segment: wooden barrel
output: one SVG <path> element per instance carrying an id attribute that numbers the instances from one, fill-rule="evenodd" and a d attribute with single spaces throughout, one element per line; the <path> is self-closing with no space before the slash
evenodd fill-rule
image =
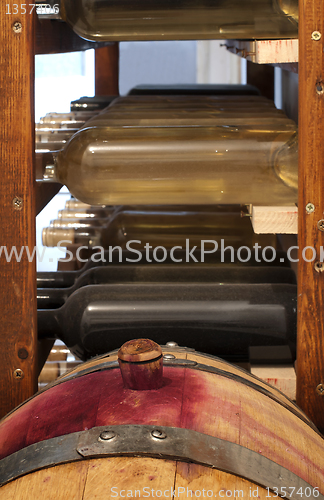
<path id="1" fill-rule="evenodd" d="M 87 500 L 117 498 L 227 498 L 261 499 L 274 498 L 279 495 L 295 499 L 324 498 L 324 445 L 323 438 L 303 413 L 283 394 L 245 371 L 216 358 L 175 346 L 163 348 L 163 366 L 162 387 L 151 390 L 125 389 L 116 352 L 94 359 L 75 368 L 6 416 L 0 424 L 0 500 L 59 499 Z M 161 376 L 159 352 L 155 352 L 154 365 Z M 126 378 L 132 376 L 132 371 L 140 359 L 127 369 Z M 121 364 L 130 362 L 127 351 L 123 353 Z M 153 366 L 146 355 L 144 365 Z"/>

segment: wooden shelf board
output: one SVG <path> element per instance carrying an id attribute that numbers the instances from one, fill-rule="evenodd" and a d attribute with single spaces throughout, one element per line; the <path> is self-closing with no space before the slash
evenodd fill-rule
<path id="1" fill-rule="evenodd" d="M 230 40 L 226 41 L 225 46 L 229 51 L 242 57 L 247 59 L 248 61 L 259 64 L 269 64 L 281 67 L 283 69 L 289 70 L 298 73 L 298 39 L 285 39 L 283 40 Z"/>

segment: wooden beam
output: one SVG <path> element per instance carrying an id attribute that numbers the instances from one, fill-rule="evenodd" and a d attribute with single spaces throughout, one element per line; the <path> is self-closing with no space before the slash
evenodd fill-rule
<path id="1" fill-rule="evenodd" d="M 298 230 L 298 210 L 296 206 L 279 207 L 273 206 L 252 206 L 251 220 L 254 232 L 257 234 L 297 234 Z"/>
<path id="2" fill-rule="evenodd" d="M 107 47 L 96 49 L 95 54 L 95 95 L 119 95 L 119 44 L 115 42 L 115 43 Z"/>
<path id="3" fill-rule="evenodd" d="M 47 183 L 37 182 L 36 189 L 36 214 L 38 215 L 52 199 L 60 190 L 62 187 L 62 185 L 58 183 Z"/>
<path id="4" fill-rule="evenodd" d="M 259 65 L 250 61 L 247 61 L 247 84 L 255 85 L 260 91 L 262 95 L 272 100 L 274 99 L 274 67 L 270 65 Z"/>
<path id="5" fill-rule="evenodd" d="M 79 51 L 90 49 L 94 49 L 98 47 L 104 47 L 112 44 L 112 42 L 106 42 L 102 43 L 88 41 L 81 38 L 76 34 L 73 31 L 66 23 L 56 20 L 46 20 L 37 18 L 36 25 L 35 53 L 39 55 L 44 54 L 64 53 L 68 52 Z"/>
<path id="6" fill-rule="evenodd" d="M 224 43 L 229 51 L 254 63 L 261 64 L 277 64 L 298 63 L 298 39 L 283 39 L 281 40 L 229 40 Z"/>
<path id="7" fill-rule="evenodd" d="M 32 251 L 36 243 L 35 232 L 35 192 L 34 167 L 34 15 L 7 15 L 4 6 L 0 10 L 0 88 L 0 107 L 2 115 L 0 134 L 1 149 L 0 154 L 1 172 L 0 195 L 0 222 L 1 226 L 0 246 L 2 250 L 0 261 L 1 325 L 0 334 L 0 416 L 4 415 L 14 407 L 33 394 L 37 389 L 37 362 L 36 349 L 37 345 L 36 310 L 36 261 L 29 262 L 25 250 L 20 263 L 14 258 L 8 263 L 4 253 L 4 245 L 9 252 L 16 246 L 18 254 L 24 245 Z M 15 0 L 6 0 L 13 13 Z"/>
<path id="8" fill-rule="evenodd" d="M 324 0 L 300 0 L 299 29 L 299 192 L 299 261 L 298 284 L 298 329 L 297 352 L 297 403 L 322 431 L 324 431 L 324 310 L 323 306 L 324 288 L 324 273 L 320 272 L 323 268 L 315 263 L 321 260 L 320 250 L 324 243 L 324 233 L 318 229 L 318 222 L 324 218 L 324 55 L 323 51 L 324 35 Z M 317 255 L 314 262 L 306 262 L 302 254 L 303 249 L 309 246 L 315 248 Z M 312 256 L 310 249 L 306 255 L 309 260 Z"/>

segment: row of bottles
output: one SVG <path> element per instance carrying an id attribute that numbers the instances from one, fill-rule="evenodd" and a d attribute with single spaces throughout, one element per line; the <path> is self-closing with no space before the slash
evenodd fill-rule
<path id="1" fill-rule="evenodd" d="M 298 37 L 298 0 L 217 0 L 206 0 L 202 2 L 198 0 L 176 0 L 169 2 L 162 0 L 157 0 L 153 3 L 148 0 L 129 0 L 125 2 L 119 2 L 115 0 L 57 0 L 56 4 L 60 17 L 69 24 L 80 37 L 95 41 L 154 40 L 190 40 L 217 39 L 294 38 Z M 39 0 L 35 3 L 44 3 Z"/>
<path id="2" fill-rule="evenodd" d="M 146 209 L 123 210 L 121 206 L 119 211 L 113 214 L 106 219 L 91 219 L 90 225 L 99 220 L 100 226 L 86 225 L 81 222 L 81 227 L 71 227 L 71 221 L 67 221 L 67 227 L 51 227 L 43 229 L 43 245 L 51 247 L 77 244 L 92 247 L 100 246 L 106 249 L 110 247 L 119 246 L 124 249 L 129 241 L 137 241 L 136 248 L 143 248 L 147 245 L 154 247 L 162 246 L 168 250 L 176 246 L 185 248 L 187 239 L 194 246 L 201 247 L 201 242 L 208 240 L 216 241 L 220 246 L 222 238 L 225 244 L 237 248 L 244 245 L 252 248 L 256 242 L 262 247 L 275 245 L 275 237 L 271 235 L 255 235 L 249 219 L 241 217 L 240 213 L 224 213 L 200 210 L 194 206 L 195 210 L 182 210 L 180 205 L 178 210 L 169 211 L 164 207 L 163 212 L 147 205 Z M 207 243 L 205 248 L 214 247 Z"/>
<path id="3" fill-rule="evenodd" d="M 298 153 L 296 125 L 290 120 L 267 99 L 256 96 L 127 96 L 113 100 L 110 106 L 90 120 L 80 129 L 46 167 L 45 179 L 66 184 L 73 195 L 85 203 L 101 205 L 150 204 L 246 204 L 287 206 L 297 202 L 297 187 L 298 183 L 297 164 Z"/>
<path id="4" fill-rule="evenodd" d="M 71 137 L 86 121 L 111 104 L 118 96 L 95 96 L 93 97 L 84 97 L 71 102 L 71 113 L 47 113 L 36 125 L 36 151 L 54 151 L 62 149 Z M 160 86 L 152 85 L 140 85 L 135 87 L 130 90 L 129 95 L 204 95 L 221 96 L 236 95 L 255 96 L 260 94 L 257 88 L 251 85 L 197 84 L 190 85 L 164 85 Z"/>
<path id="5" fill-rule="evenodd" d="M 268 100 L 253 93 L 246 95 L 169 95 L 143 94 L 139 91 L 113 101 L 98 114 L 59 116 L 47 116 L 37 128 L 42 138 L 50 127 L 51 135 L 62 139 L 60 150 L 46 166 L 45 179 L 65 183 L 78 199 L 69 201 L 68 205 L 43 233 L 44 243 L 50 246 L 71 242 L 75 248 L 87 247 L 89 260 L 79 271 L 37 273 L 38 331 L 40 338 L 61 338 L 77 357 L 84 359 L 111 350 L 133 337 L 151 337 L 162 345 L 172 338 L 179 344 L 230 359 L 237 357 L 246 359 L 250 345 L 289 345 L 294 358 L 296 347 L 296 279 L 285 254 L 277 248 L 275 235 L 254 235 L 249 217 L 241 217 L 244 204 L 290 205 L 297 199 L 297 159 L 296 125 Z M 212 240 L 233 248 L 225 253 L 214 252 L 214 245 L 202 247 L 202 240 Z M 139 241 L 135 255 L 126 244 L 133 240 Z M 91 109 L 91 101 L 79 102 L 86 109 Z M 187 239 L 191 250 L 188 258 Z M 252 250 L 257 242 L 258 252 Z"/>
<path id="6" fill-rule="evenodd" d="M 265 252 L 259 247 L 258 255 L 252 254 L 250 259 L 245 255 L 255 242 L 249 218 L 241 216 L 242 206 L 196 206 L 194 212 L 191 205 L 170 207 L 156 206 L 92 207 L 81 202 L 70 200 L 64 212 L 67 228 L 51 228 L 55 231 L 71 231 L 78 245 L 88 243 L 89 231 L 95 228 L 102 241 L 107 238 L 106 246 L 120 244 L 121 248 L 94 255 L 80 272 L 38 273 L 38 332 L 40 337 L 60 337 L 76 355 L 83 359 L 114 349 L 121 338 L 128 340 L 138 335 L 151 336 L 159 343 L 166 343 L 169 337 L 177 342 L 230 359 L 247 359 L 249 345 L 289 345 L 294 357 L 296 334 L 296 278 L 294 272 L 284 262 L 284 254 L 278 250 L 275 261 L 271 259 L 271 248 Z M 235 249 L 222 256 L 218 253 L 207 253 L 201 263 L 200 243 L 202 238 L 214 239 L 224 234 Z M 190 262 L 186 260 L 188 256 L 184 248 L 175 250 L 173 257 L 156 261 L 152 251 L 158 244 L 168 249 L 187 238 L 197 245 Z M 126 242 L 135 237 L 144 239 L 150 246 L 150 251 L 138 250 L 143 256 L 137 264 L 135 255 L 124 249 Z M 269 236 L 262 246 L 276 246 L 275 236 Z M 247 245 L 241 260 L 237 258 L 239 245 Z M 84 219 L 73 219 L 73 215 L 84 216 Z M 47 229 L 44 238 L 51 237 Z M 82 224 L 90 224 L 85 229 Z"/>

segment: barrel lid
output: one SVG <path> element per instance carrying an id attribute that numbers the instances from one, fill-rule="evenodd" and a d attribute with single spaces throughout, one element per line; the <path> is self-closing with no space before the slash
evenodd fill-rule
<path id="1" fill-rule="evenodd" d="M 118 354 L 118 358 L 123 361 L 134 363 L 144 362 L 154 360 L 162 356 L 162 350 L 160 346 L 152 340 L 148 339 L 136 339 L 127 342 L 119 349 Z"/>

